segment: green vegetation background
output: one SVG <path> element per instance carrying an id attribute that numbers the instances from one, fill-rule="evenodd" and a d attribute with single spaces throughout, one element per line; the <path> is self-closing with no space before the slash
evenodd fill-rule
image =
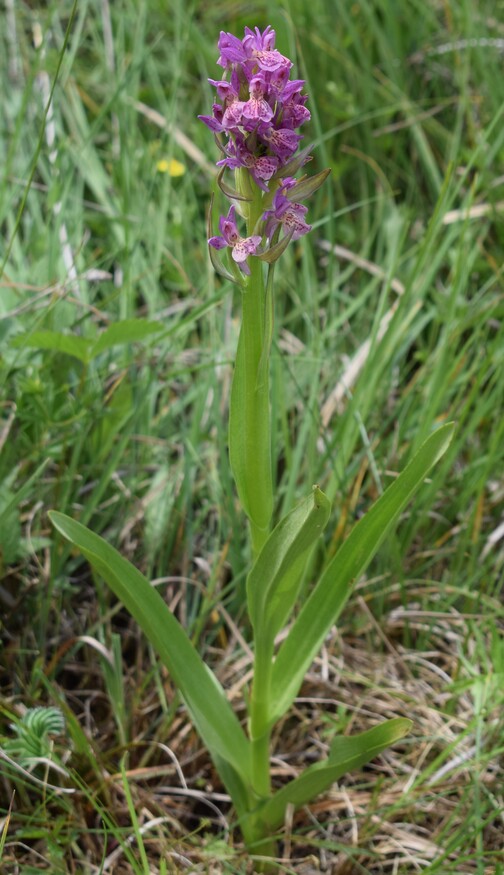
<path id="1" fill-rule="evenodd" d="M 218 31 L 273 24 L 279 49 L 293 59 L 310 96 L 313 171 L 331 166 L 331 178 L 309 205 L 314 232 L 288 249 L 277 269 L 272 393 L 278 517 L 317 481 L 334 502 L 334 524 L 322 549 L 328 556 L 437 423 L 456 420 L 456 439 L 362 582 L 341 630 L 370 661 L 369 686 L 380 685 L 371 665 L 375 653 L 413 654 L 433 665 L 434 687 L 397 685 L 404 714 L 423 706 L 433 718 L 409 751 L 416 774 L 399 815 L 435 844 L 423 872 L 502 872 L 496 833 L 502 831 L 503 629 L 503 366 L 504 3 L 461 0 L 400 3 L 286 0 L 269 4 L 128 0 L 22 4 L 9 0 L 1 13 L 0 220 L 0 600 L 2 608 L 2 734 L 6 744 L 25 707 L 56 705 L 65 713 L 67 733 L 55 750 L 73 778 L 45 772 L 50 785 L 79 783 L 79 799 L 37 785 L 1 760 L 4 814 L 15 786 L 17 793 L 4 847 L 5 865 L 65 872 L 107 849 L 106 830 L 122 843 L 136 809 L 122 801 L 89 847 L 81 837 L 108 802 L 102 775 L 117 771 L 123 750 L 171 736 L 177 701 L 144 642 L 78 556 L 71 555 L 48 525 L 47 510 L 56 508 L 88 524 L 163 585 L 179 616 L 214 666 L 243 654 L 233 629 L 249 635 L 243 613 L 247 551 L 243 519 L 235 499 L 227 463 L 226 408 L 239 319 L 239 295 L 213 274 L 206 249 L 207 215 L 219 150 L 196 114 L 210 112 Z M 372 818 L 364 817 L 362 871 L 387 871 L 378 853 L 367 856 L 374 835 Z M 145 871 L 143 856 L 126 846 L 127 871 Z M 430 793 L 429 779 L 448 764 L 449 781 Z M 200 825 L 195 839 L 176 838 L 196 855 L 204 844 Z M 348 702 L 333 719 L 341 731 L 348 721 Z M 379 817 L 397 822 L 397 799 Z M 236 858 L 223 871 L 246 871 Z M 400 858 L 398 872 L 414 871 Z"/>

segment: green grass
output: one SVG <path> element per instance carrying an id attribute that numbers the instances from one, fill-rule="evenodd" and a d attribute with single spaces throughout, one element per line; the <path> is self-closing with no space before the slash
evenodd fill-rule
<path id="1" fill-rule="evenodd" d="M 404 713 L 415 721 L 412 736 L 285 825 L 281 872 L 304 872 L 302 862 L 353 873 L 502 873 L 504 620 L 502 531 L 504 419 L 503 238 L 504 97 L 501 26 L 494 3 L 456 0 L 441 4 L 282 0 L 271 4 L 148 2 L 89 0 L 72 5 L 50 1 L 43 6 L 6 3 L 1 39 L 0 198 L 0 456 L 1 746 L 5 752 L 26 707 L 59 706 L 66 720 L 65 734 L 52 737 L 49 757 L 30 772 L 0 759 L 0 847 L 4 871 L 197 872 L 245 873 L 250 863 L 232 832 L 232 815 L 167 676 L 130 620 L 84 563 L 54 535 L 46 511 L 57 508 L 94 528 L 154 579 L 228 689 L 242 688 L 249 665 L 243 589 L 248 559 L 243 519 L 235 499 L 227 461 L 226 408 L 239 319 L 239 295 L 213 274 L 204 241 L 217 147 L 196 116 L 209 110 L 219 30 L 241 33 L 245 24 L 276 27 L 278 48 L 294 58 L 310 94 L 313 171 L 331 167 L 332 176 L 309 205 L 315 231 L 286 252 L 277 268 L 275 335 L 271 369 L 278 518 L 316 481 L 335 503 L 324 552 L 327 557 L 438 423 L 455 419 L 458 428 L 452 446 L 379 554 L 306 683 L 301 699 L 275 739 L 276 781 L 292 773 L 337 730 L 368 727 L 381 717 Z M 159 172 L 157 162 L 174 158 L 185 166 L 181 177 Z M 355 380 L 349 366 L 367 343 Z"/>

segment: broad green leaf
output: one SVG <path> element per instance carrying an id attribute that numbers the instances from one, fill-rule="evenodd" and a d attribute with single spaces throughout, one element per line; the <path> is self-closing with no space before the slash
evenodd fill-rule
<path id="1" fill-rule="evenodd" d="M 213 759 L 216 768 L 233 802 L 234 808 L 239 818 L 247 815 L 251 807 L 250 798 L 244 781 L 230 762 L 214 753 Z"/>
<path id="2" fill-rule="evenodd" d="M 382 495 L 367 514 L 355 525 L 350 534 L 324 572 L 315 588 L 303 606 L 277 656 L 273 670 L 271 693 L 272 709 L 270 717 L 273 722 L 283 715 L 293 702 L 303 681 L 304 676 L 330 629 L 337 619 L 351 593 L 353 584 L 364 571 L 392 526 L 407 503 L 421 484 L 431 468 L 447 449 L 453 433 L 453 424 L 448 424 L 441 427 L 427 439 L 413 459 L 395 481 Z"/>
<path id="3" fill-rule="evenodd" d="M 290 782 L 267 801 L 257 815 L 268 830 L 274 830 L 281 826 L 284 821 L 285 813 L 288 804 L 298 807 L 309 802 L 321 793 L 329 789 L 331 785 L 346 773 L 369 762 L 386 748 L 406 735 L 412 726 L 412 721 L 404 718 L 396 718 L 387 721 L 369 730 L 354 736 L 338 736 L 332 743 L 329 757 L 325 760 L 308 767 L 300 776 Z"/>
<path id="4" fill-rule="evenodd" d="M 39 330 L 26 335 L 18 336 L 12 340 L 12 345 L 18 347 L 27 347 L 42 350 L 51 350 L 57 352 L 61 352 L 76 358 L 85 364 L 89 361 L 90 341 L 85 338 L 74 335 L 67 335 L 51 330 Z"/>
<path id="5" fill-rule="evenodd" d="M 251 772 L 250 746 L 220 684 L 202 660 L 186 634 L 158 592 L 141 573 L 104 540 L 79 523 L 59 512 L 51 511 L 50 517 L 53 524 L 62 535 L 79 549 L 93 567 L 106 581 L 140 626 L 166 666 L 183 696 L 196 728 L 216 763 L 223 760 L 232 766 L 235 773 L 235 784 L 240 779 L 242 783 L 242 795 L 246 794 Z"/>
<path id="6" fill-rule="evenodd" d="M 68 335 L 50 330 L 39 330 L 26 335 L 18 336 L 12 340 L 12 345 L 18 347 L 28 347 L 41 350 L 49 350 L 66 354 L 76 358 L 84 364 L 88 364 L 96 356 L 114 346 L 129 343 L 141 341 L 153 333 L 163 330 L 164 326 L 158 322 L 139 319 L 131 319 L 111 324 L 108 328 L 103 331 L 96 341 L 75 335 Z"/>
<path id="7" fill-rule="evenodd" d="M 289 616 L 298 594 L 301 577 L 309 552 L 326 526 L 330 512 L 330 502 L 316 485 L 312 492 L 278 524 L 267 540 L 247 578 L 247 595 L 250 618 L 258 639 L 265 637 L 271 644 Z"/>
<path id="8" fill-rule="evenodd" d="M 164 326 L 159 322 L 142 319 L 130 319 L 113 323 L 102 332 L 96 341 L 92 346 L 90 352 L 90 359 L 114 346 L 141 341 L 152 334 L 163 330 Z"/>

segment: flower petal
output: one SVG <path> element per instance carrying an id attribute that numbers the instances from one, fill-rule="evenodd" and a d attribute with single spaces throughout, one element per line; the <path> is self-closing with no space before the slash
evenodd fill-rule
<path id="1" fill-rule="evenodd" d="M 219 250 L 224 248 L 228 245 L 226 241 L 222 237 L 218 236 L 214 236 L 208 239 L 208 244 L 214 248 Z"/>

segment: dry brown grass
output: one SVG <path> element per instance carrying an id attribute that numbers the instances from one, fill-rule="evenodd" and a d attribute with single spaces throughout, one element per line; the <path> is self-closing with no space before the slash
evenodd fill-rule
<path id="1" fill-rule="evenodd" d="M 503 759 L 488 757 L 486 751 L 498 749 L 501 714 L 486 710 L 484 724 L 476 719 L 474 688 L 460 683 L 468 676 L 459 659 L 473 615 L 420 610 L 413 597 L 407 610 L 389 593 L 390 609 L 380 626 L 374 619 L 364 584 L 353 610 L 359 612 L 360 627 L 358 636 L 343 626 L 333 633 L 310 671 L 295 706 L 274 732 L 273 780 L 277 787 L 325 754 L 333 731 L 360 732 L 384 719 L 400 715 L 413 719 L 412 734 L 360 772 L 352 773 L 309 807 L 289 815 L 280 840 L 280 872 L 391 875 L 430 871 L 494 875 L 504 842 Z M 242 851 L 227 797 L 163 669 L 159 671 L 166 701 L 164 718 L 155 684 L 143 681 L 152 670 L 150 656 L 135 626 L 120 612 L 113 623 L 122 630 L 125 693 L 129 711 L 127 776 L 153 873 L 159 872 L 159 860 L 164 859 L 170 872 L 254 872 L 254 864 Z M 69 774 L 65 784 L 76 788 L 66 812 L 66 829 L 74 831 L 74 843 L 68 843 L 64 857 L 68 872 L 133 873 L 118 839 L 103 834 L 100 808 L 107 810 L 124 836 L 133 836 L 119 763 L 125 750 L 117 741 L 117 728 L 96 649 L 63 631 L 45 668 L 53 689 L 73 712 L 87 739 L 88 751 L 74 749 L 66 764 Z M 251 675 L 252 653 L 227 612 L 221 608 L 218 640 L 226 647 L 208 646 L 207 655 L 244 719 L 242 696 Z M 14 804 L 5 853 L 5 872 L 23 872 L 28 865 L 41 869 L 48 858 L 46 838 L 18 843 L 13 837 L 21 822 L 22 796 Z M 475 786 L 494 800 L 495 815 L 480 832 L 459 836 L 470 821 Z M 407 628 L 410 638 L 423 634 L 422 650 L 402 646 Z M 85 611 L 88 626 L 97 608 L 90 598 Z M 3 789 L 9 798 L 14 782 L 4 776 Z M 36 789 L 24 790 L 25 801 L 35 802 Z M 57 794 L 48 808 L 59 816 Z M 6 702 L 15 710 L 17 697 L 7 695 Z M 76 774 L 81 776 L 83 787 L 72 784 Z M 171 724 L 166 712 L 173 706 L 174 714 Z M 456 851 L 449 851 L 454 835 Z"/>

